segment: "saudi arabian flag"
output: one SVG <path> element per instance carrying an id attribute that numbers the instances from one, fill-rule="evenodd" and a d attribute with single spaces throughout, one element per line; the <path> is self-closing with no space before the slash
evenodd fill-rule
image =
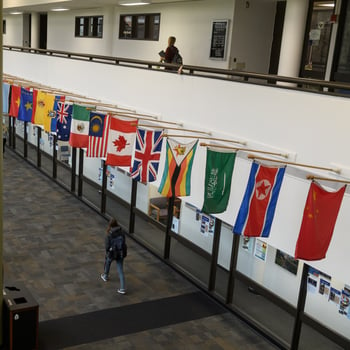
<path id="1" fill-rule="evenodd" d="M 73 147 L 80 148 L 87 148 L 89 139 L 89 131 L 90 111 L 86 107 L 73 104 L 71 127 L 71 131 L 69 140 L 69 144 Z"/>
<path id="2" fill-rule="evenodd" d="M 202 212 L 207 213 L 221 213 L 225 211 L 227 207 L 230 194 L 232 176 L 236 155 L 236 153 L 230 152 L 222 152 L 214 151 L 208 148 L 207 151 L 206 168 L 205 185 L 204 202 Z"/>

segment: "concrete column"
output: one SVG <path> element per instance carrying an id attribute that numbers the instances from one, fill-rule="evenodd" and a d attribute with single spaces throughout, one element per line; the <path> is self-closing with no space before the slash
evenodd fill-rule
<path id="1" fill-rule="evenodd" d="M 37 13 L 31 13 L 31 47 L 34 48 L 39 48 L 39 46 L 40 40 L 39 42 L 40 36 L 40 15 Z"/>
<path id="2" fill-rule="evenodd" d="M 299 77 L 300 64 L 303 46 L 309 1 L 305 0 L 287 0 L 286 10 L 281 45 L 278 75 L 292 77 Z"/>

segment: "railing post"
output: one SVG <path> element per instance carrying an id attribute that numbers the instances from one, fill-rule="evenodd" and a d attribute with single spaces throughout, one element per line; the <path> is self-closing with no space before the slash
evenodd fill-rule
<path id="1" fill-rule="evenodd" d="M 82 148 L 80 148 L 79 151 L 79 161 L 78 178 L 78 197 L 82 197 L 83 187 L 83 174 L 84 156 L 84 152 Z"/>
<path id="2" fill-rule="evenodd" d="M 227 304 L 231 304 L 233 300 L 233 296 L 235 279 L 234 274 L 236 270 L 237 265 L 238 253 L 239 246 L 240 236 L 236 234 L 233 234 L 233 239 L 231 253 L 230 268 L 229 273 L 228 288 L 227 286 L 226 302 Z"/>
<path id="3" fill-rule="evenodd" d="M 215 288 L 216 279 L 217 263 L 218 259 L 219 247 L 221 232 L 221 227 L 222 221 L 216 217 L 215 222 L 215 227 L 213 241 L 211 260 L 210 272 L 208 290 L 212 292 Z"/>
<path id="4" fill-rule="evenodd" d="M 53 171 L 52 175 L 54 179 L 57 179 L 57 135 L 53 135 Z"/>
<path id="5" fill-rule="evenodd" d="M 106 206 L 107 188 L 107 168 L 105 160 L 102 160 L 102 176 L 101 195 L 101 205 L 100 210 L 103 215 L 106 211 Z"/>
<path id="6" fill-rule="evenodd" d="M 75 193 L 76 183 L 76 149 L 74 146 L 72 149 L 72 159 L 71 176 L 71 192 Z"/>
<path id="7" fill-rule="evenodd" d="M 135 225 L 135 212 L 137 193 L 137 187 L 138 181 L 132 178 L 131 202 L 130 200 L 130 209 L 129 228 L 129 233 L 134 233 Z"/>
<path id="8" fill-rule="evenodd" d="M 41 154 L 40 145 L 41 135 L 41 131 L 42 131 L 40 127 L 37 127 L 37 167 L 40 168 L 41 168 Z"/>
<path id="9" fill-rule="evenodd" d="M 299 345 L 302 324 L 301 317 L 304 311 L 307 293 L 307 281 L 309 269 L 309 265 L 305 263 L 304 262 L 300 287 L 297 307 L 295 320 L 293 332 L 291 345 L 290 349 L 293 350 L 297 350 Z"/>
<path id="10" fill-rule="evenodd" d="M 168 214 L 166 230 L 165 235 L 164 254 L 164 259 L 169 259 L 170 253 L 170 247 L 171 239 L 170 234 L 172 225 L 173 215 L 173 210 L 175 199 L 174 195 L 168 198 Z"/>
<path id="11" fill-rule="evenodd" d="M 28 123 L 26 120 L 24 123 L 24 151 L 23 149 L 24 158 L 27 158 L 28 156 L 28 138 L 27 127 Z"/>

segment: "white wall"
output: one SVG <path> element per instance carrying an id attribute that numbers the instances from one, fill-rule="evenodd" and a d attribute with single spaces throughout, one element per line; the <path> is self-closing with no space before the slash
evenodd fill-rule
<path id="1" fill-rule="evenodd" d="M 230 67 L 240 69 L 234 65 L 233 59 L 236 58 L 236 63 L 245 65 L 241 70 L 258 72 L 259 73 L 268 73 L 273 35 L 276 10 L 276 1 L 254 0 L 249 0 L 249 7 L 246 6 L 247 1 L 243 0 L 236 0 L 235 3 L 232 39 Z"/>
<path id="2" fill-rule="evenodd" d="M 177 38 L 176 45 L 180 51 L 185 64 L 221 68 L 232 68 L 232 61 L 233 57 L 246 64 L 245 70 L 263 73 L 268 72 L 274 20 L 275 0 L 268 1 L 256 0 L 250 1 L 251 5 L 249 9 L 245 9 L 245 0 L 205 0 L 199 1 L 179 3 L 155 4 L 145 7 L 124 8 L 120 6 L 62 12 L 48 12 L 47 49 L 86 53 L 154 61 L 159 61 L 158 52 L 166 48 L 168 36 L 173 35 Z M 158 41 L 130 40 L 119 40 L 119 20 L 121 14 L 136 14 L 139 13 L 161 13 L 160 36 Z M 229 20 L 226 54 L 225 60 L 209 60 L 211 38 L 212 20 Z M 103 38 L 75 38 L 75 16 L 95 16 L 104 15 L 104 21 Z M 16 16 L 6 16 L 5 20 L 9 21 L 8 34 L 4 35 L 4 45 L 22 45 L 22 24 L 11 25 Z"/>
<path id="3" fill-rule="evenodd" d="M 23 40 L 23 30 L 22 32 L 23 24 L 23 16 L 21 15 L 11 15 L 4 17 L 4 20 L 6 20 L 6 34 L 3 35 L 3 45 L 5 45 L 22 46 Z"/>

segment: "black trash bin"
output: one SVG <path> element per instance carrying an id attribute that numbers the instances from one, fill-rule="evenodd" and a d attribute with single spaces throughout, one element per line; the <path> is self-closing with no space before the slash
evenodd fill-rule
<path id="1" fill-rule="evenodd" d="M 22 283 L 5 283 L 3 290 L 3 328 L 4 348 L 8 350 L 27 350 L 38 349 L 38 332 L 39 312 L 39 308 L 38 304 Z"/>

